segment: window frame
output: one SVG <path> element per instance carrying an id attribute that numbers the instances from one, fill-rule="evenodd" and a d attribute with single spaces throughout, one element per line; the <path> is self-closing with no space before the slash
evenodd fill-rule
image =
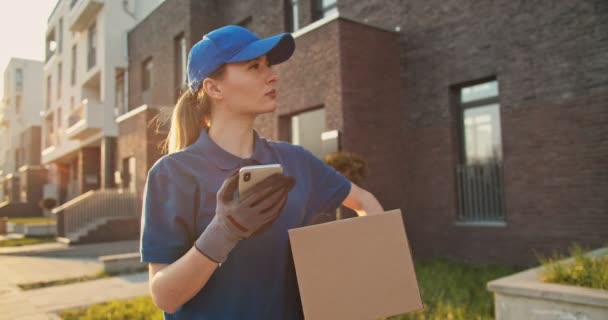
<path id="1" fill-rule="evenodd" d="M 151 57 L 147 57 L 142 63 L 142 92 L 147 92 L 151 89 L 152 85 L 152 76 L 153 62 L 153 58 Z M 147 67 L 149 63 L 150 67 Z M 148 75 L 147 79 L 146 75 Z"/>
<path id="2" fill-rule="evenodd" d="M 497 77 L 492 77 L 490 78 L 486 78 L 472 82 L 462 84 L 456 87 L 456 95 L 455 95 L 457 111 L 457 127 L 459 143 L 458 158 L 459 164 L 467 164 L 466 143 L 466 127 L 464 122 L 465 118 L 465 110 L 494 104 L 498 104 L 500 112 L 500 89 L 496 96 L 488 97 L 466 102 L 462 102 L 462 90 L 465 88 L 490 82 L 496 81 L 498 87 L 499 83 Z M 500 128 L 502 138 L 502 125 Z M 501 142 L 501 149 L 502 147 L 502 140 Z"/>

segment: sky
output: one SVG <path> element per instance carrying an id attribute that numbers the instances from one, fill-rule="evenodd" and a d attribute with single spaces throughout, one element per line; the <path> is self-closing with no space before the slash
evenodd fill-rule
<path id="1" fill-rule="evenodd" d="M 3 43 L 0 47 L 0 96 L 2 95 L 3 81 L 3 73 L 11 57 L 40 60 L 44 60 L 44 49 L 47 20 L 55 5 L 58 0 L 2 0 L 0 3 L 0 43 Z"/>

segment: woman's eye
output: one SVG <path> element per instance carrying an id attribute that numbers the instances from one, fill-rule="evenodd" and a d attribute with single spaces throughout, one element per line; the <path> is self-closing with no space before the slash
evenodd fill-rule
<path id="1" fill-rule="evenodd" d="M 258 69 L 259 67 L 259 63 L 257 63 L 253 64 L 250 68 L 250 69 L 253 68 Z M 267 67 L 271 67 L 271 65 L 269 61 L 266 62 Z"/>

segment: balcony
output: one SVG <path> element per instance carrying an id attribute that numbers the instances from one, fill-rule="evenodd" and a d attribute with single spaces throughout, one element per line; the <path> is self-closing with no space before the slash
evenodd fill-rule
<path id="1" fill-rule="evenodd" d="M 83 140 L 99 132 L 103 129 L 103 106 L 101 103 L 86 99 L 82 101 L 82 103 L 73 110 L 68 116 L 68 127 L 66 131 L 66 134 L 69 139 L 76 139 Z"/>
<path id="2" fill-rule="evenodd" d="M 102 8 L 104 4 L 104 0 L 80 0 L 75 3 L 70 14 L 70 30 L 73 32 L 79 32 L 84 31 L 97 14 Z"/>

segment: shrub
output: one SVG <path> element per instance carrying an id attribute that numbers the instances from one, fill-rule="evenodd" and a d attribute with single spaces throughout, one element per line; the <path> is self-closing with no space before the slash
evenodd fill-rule
<path id="1" fill-rule="evenodd" d="M 553 253 L 552 257 L 546 258 L 537 254 L 538 260 L 542 263 L 544 268 L 540 276 L 541 281 L 586 287 L 598 289 L 608 290 L 608 256 L 594 257 L 585 254 L 585 250 L 575 243 L 569 250 L 571 256 L 573 257 L 573 261 L 568 263 L 557 263 L 566 257 Z"/>
<path id="2" fill-rule="evenodd" d="M 323 158 L 324 162 L 331 166 L 346 177 L 355 184 L 359 184 L 367 175 L 368 171 L 367 162 L 360 156 L 354 153 L 346 151 L 340 151 L 328 154 Z"/>
<path id="3" fill-rule="evenodd" d="M 57 204 L 57 200 L 54 198 L 44 198 L 43 200 L 42 198 L 39 204 L 41 208 L 49 210 L 54 209 Z"/>

